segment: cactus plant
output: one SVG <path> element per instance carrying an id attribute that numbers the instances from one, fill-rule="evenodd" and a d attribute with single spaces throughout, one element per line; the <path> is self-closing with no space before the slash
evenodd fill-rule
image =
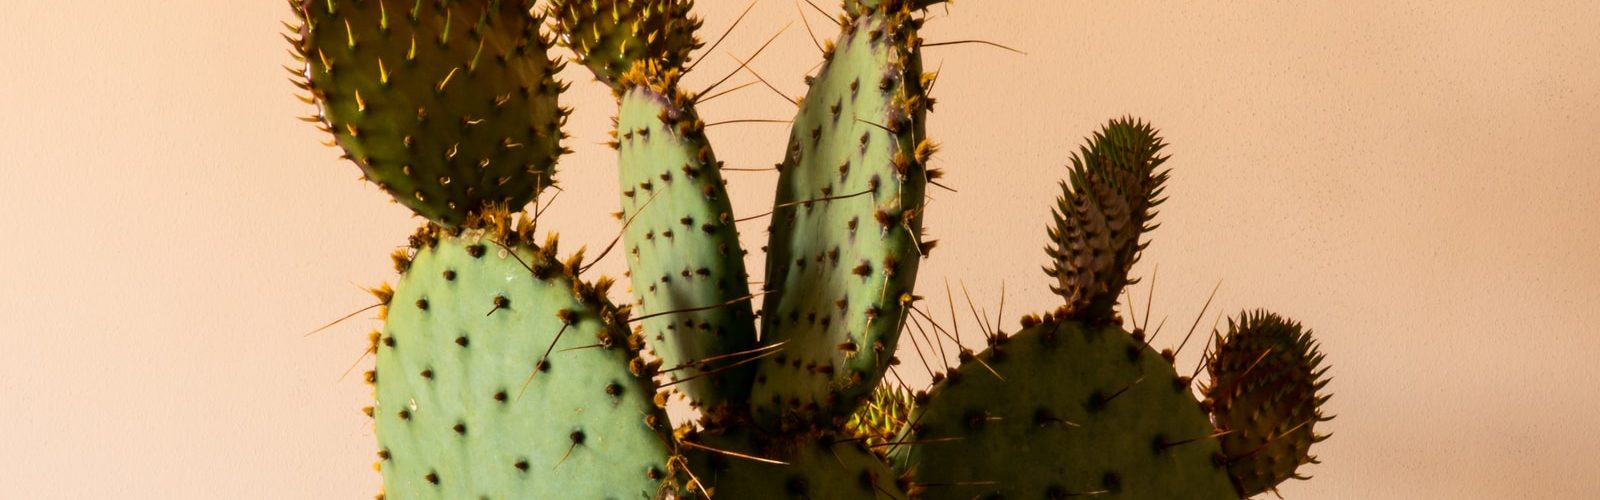
<path id="1" fill-rule="evenodd" d="M 1113 120 L 1074 156 L 1050 233 L 1048 271 L 1065 303 L 1059 311 L 1025 318 L 1020 333 L 991 332 L 985 351 L 960 350 L 962 364 L 916 395 L 882 385 L 910 309 L 920 261 L 934 245 L 922 234 L 925 187 L 938 177 L 925 124 L 932 104 L 921 60 L 923 10 L 941 0 L 844 0 L 839 29 L 794 118 L 769 218 L 765 287 L 752 294 L 728 188 L 697 108 L 700 97 L 680 84 L 700 43 L 691 0 L 553 0 L 537 14 L 530 0 L 290 0 L 300 24 L 289 38 L 303 67 L 294 71 L 318 122 L 370 180 L 427 220 L 394 257 L 399 282 L 378 287 L 385 327 L 372 336 L 375 423 L 385 495 L 393 498 L 702 497 L 733 498 L 969 498 L 975 495 L 1232 498 L 1268 491 L 1309 462 L 1326 395 L 1322 355 L 1299 325 L 1266 313 L 1242 317 L 1209 355 L 1212 379 L 1199 402 L 1171 359 L 1122 329 L 1115 309 L 1162 198 L 1164 145 L 1153 127 L 1133 119 Z M 558 40 L 617 97 L 613 146 L 618 156 L 622 252 L 628 265 L 632 304 L 612 305 L 609 277 L 585 282 L 583 251 L 560 260 L 554 237 L 535 245 L 535 226 L 519 210 L 553 183 L 566 115 L 549 50 Z M 663 407 L 675 391 L 702 409 L 701 419 L 671 430 Z"/>

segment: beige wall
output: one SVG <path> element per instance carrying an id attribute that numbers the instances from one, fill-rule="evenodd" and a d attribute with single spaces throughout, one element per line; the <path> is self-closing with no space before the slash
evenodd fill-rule
<path id="1" fill-rule="evenodd" d="M 993 316 L 1003 283 L 1008 293 L 1004 325 L 1056 303 L 1041 272 L 1044 225 L 1067 152 L 1103 120 L 1126 112 L 1147 118 L 1165 130 L 1176 169 L 1154 241 L 1137 274 L 1160 270 L 1153 312 L 1170 323 L 1157 344 L 1175 345 L 1215 284 L 1223 282 L 1213 312 L 1265 306 L 1305 321 L 1319 333 L 1334 369 L 1332 440 L 1320 446 L 1316 480 L 1283 488 L 1288 498 L 1564 498 L 1600 496 L 1597 368 L 1600 288 L 1600 143 L 1600 2 L 1121 2 L 968 0 L 935 14 L 924 35 L 930 40 L 988 39 L 1023 48 L 1026 57 L 972 44 L 928 49 L 929 66 L 944 68 L 930 132 L 946 146 L 938 159 L 958 193 L 934 190 L 928 225 L 942 243 L 922 272 L 922 291 L 942 303 L 942 282 L 964 283 Z M 0 260 L 0 498 L 357 498 L 377 491 L 371 430 L 358 409 L 369 400 L 358 376 L 339 378 L 364 348 L 365 319 L 304 340 L 302 332 L 371 302 L 358 288 L 390 278 L 387 255 L 417 223 L 318 143 L 278 64 L 289 62 L 277 23 L 290 17 L 281 1 L 7 2 L 0 24 Z M 606 92 L 574 70 L 572 155 L 564 160 L 566 192 L 545 217 L 570 243 L 599 248 L 616 232 L 613 160 L 601 145 L 612 110 Z M 725 51 L 744 56 L 799 13 L 791 0 L 768 0 L 688 81 L 703 86 L 734 67 Z M 723 158 L 737 167 L 775 163 L 787 133 L 780 125 L 748 124 L 712 128 Z M 791 96 L 802 92 L 801 75 L 819 56 L 797 22 L 754 66 Z M 707 120 L 788 117 L 789 104 L 758 86 L 705 105 Z M 775 180 L 771 173 L 729 173 L 739 211 L 763 212 Z M 709 36 L 727 26 L 743 1 L 700 0 Z M 923 384 L 913 355 L 901 373 Z M 1178 362 L 1193 367 L 1200 349 L 1190 345 Z M 623 263 L 614 257 L 601 270 L 619 275 Z M 834 31 L 812 12 L 820 36 Z"/>

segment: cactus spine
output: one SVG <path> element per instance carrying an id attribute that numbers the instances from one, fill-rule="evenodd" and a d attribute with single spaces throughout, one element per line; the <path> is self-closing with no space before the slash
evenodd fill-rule
<path id="1" fill-rule="evenodd" d="M 529 0 L 290 0 L 300 24 L 289 38 L 303 67 L 292 69 L 319 123 L 367 178 L 427 220 L 394 257 L 400 280 L 377 289 L 386 323 L 372 338 L 375 423 L 385 495 L 392 498 L 710 498 L 938 498 L 1005 497 L 1234 498 L 1269 491 L 1311 462 L 1327 384 L 1316 343 L 1296 323 L 1264 312 L 1239 317 L 1207 356 L 1211 379 L 1200 402 L 1170 359 L 1118 325 L 1117 298 L 1144 246 L 1167 178 L 1163 143 L 1153 127 L 1134 119 L 1113 120 L 1075 154 L 1050 228 L 1047 270 L 1065 302 L 1055 313 L 1025 317 L 1018 333 L 991 332 L 984 352 L 961 351 L 962 364 L 914 395 L 881 385 L 912 303 L 918 266 L 934 244 L 923 237 L 925 187 L 938 177 L 926 123 L 932 104 L 921 62 L 923 11 L 940 0 L 843 0 L 844 16 L 793 122 L 769 221 L 765 287 L 753 295 L 722 170 L 696 108 L 699 96 L 679 85 L 700 42 L 690 0 L 552 0 L 545 8 L 555 40 L 540 34 L 544 20 Z M 633 303 L 620 307 L 608 301 L 609 277 L 585 283 L 583 251 L 562 260 L 554 237 L 535 245 L 535 227 L 519 210 L 553 183 L 566 115 L 549 50 L 559 40 L 615 94 L 622 233 Z M 681 392 L 703 411 L 701 420 L 670 430 L 663 406 L 672 392 Z"/>

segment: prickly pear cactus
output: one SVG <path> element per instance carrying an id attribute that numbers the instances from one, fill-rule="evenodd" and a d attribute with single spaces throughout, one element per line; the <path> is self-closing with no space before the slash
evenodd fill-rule
<path id="1" fill-rule="evenodd" d="M 911 417 L 905 445 L 896 450 L 900 467 L 911 470 L 924 489 L 924 498 L 1061 498 L 1087 496 L 1114 498 L 1237 498 L 1224 467 L 1214 459 L 1220 452 L 1207 416 L 1191 393 L 1189 381 L 1152 349 L 1117 327 L 1089 327 L 1052 314 L 1042 320 L 1024 320 L 1028 326 L 1014 337 L 997 336 L 989 348 L 964 362 L 930 392 Z"/>
<path id="2" fill-rule="evenodd" d="M 909 3 L 886 0 L 877 6 L 852 8 L 796 115 L 780 175 L 768 249 L 762 328 L 764 345 L 786 344 L 783 352 L 760 364 L 751 400 L 759 420 L 771 421 L 787 416 L 791 426 L 815 417 L 846 417 L 881 379 L 895 351 L 924 248 L 921 232 L 924 191 L 930 175 L 926 165 L 935 148 L 925 137 L 925 115 L 930 103 L 924 90 L 917 17 Z"/>
<path id="3" fill-rule="evenodd" d="M 1310 333 L 1295 322 L 1265 311 L 1255 311 L 1229 320 L 1227 335 L 1217 334 L 1215 350 L 1208 355 L 1207 366 L 1212 379 L 1203 389 L 1217 428 L 1222 432 L 1221 445 L 1226 464 L 1241 495 L 1250 496 L 1275 489 L 1276 485 L 1290 478 L 1307 479 L 1296 470 L 1306 464 L 1319 463 L 1309 450 L 1312 445 L 1329 437 L 1315 433 L 1315 425 L 1333 418 L 1322 414 L 1321 407 L 1331 396 L 1320 394 L 1328 382 L 1325 377 L 1327 368 L 1320 366 L 1324 359 Z"/>
<path id="4" fill-rule="evenodd" d="M 669 488 L 669 458 L 674 452 L 666 415 L 655 401 L 654 366 L 638 357 L 640 340 L 626 332 L 627 314 L 606 302 L 604 287 L 583 283 L 573 274 L 574 262 L 558 263 L 553 239 L 541 247 L 531 244 L 531 225 L 514 226 L 504 213 L 469 219 L 461 229 L 447 230 L 430 224 L 413 237 L 413 247 L 397 255 L 401 277 L 387 305 L 385 328 L 377 341 L 374 412 L 385 490 L 389 498 L 654 498 L 658 489 Z"/>
<path id="5" fill-rule="evenodd" d="M 551 43 L 538 33 L 539 20 L 529 15 L 529 0 L 466 0 L 402 2 L 391 0 L 290 0 L 302 24 L 292 42 L 305 68 L 294 76 L 319 111 L 307 120 L 319 122 L 368 179 L 422 216 L 447 226 L 462 223 L 469 213 L 492 203 L 520 209 L 551 183 L 556 160 L 564 151 L 560 126 L 568 113 L 556 103 L 562 86 L 553 77 L 559 66 L 546 54 Z"/>
<path id="6" fill-rule="evenodd" d="M 611 280 L 581 281 L 582 253 L 558 262 L 554 239 L 534 245 L 532 223 L 512 215 L 552 183 L 567 111 L 556 103 L 562 86 L 531 0 L 289 0 L 301 24 L 289 38 L 303 67 L 291 69 L 318 121 L 368 178 L 429 221 L 395 257 L 399 285 L 379 288 L 386 325 L 372 337 L 375 424 L 385 491 L 389 498 L 954 498 L 997 497 L 1232 498 L 1270 490 L 1308 462 L 1326 397 L 1322 355 L 1299 325 L 1266 313 L 1242 317 L 1207 358 L 1213 379 L 1198 402 L 1170 359 L 1121 329 L 1115 306 L 1162 199 L 1164 144 L 1152 127 L 1132 119 L 1113 120 L 1074 156 L 1050 232 L 1049 271 L 1067 304 L 1045 318 L 1028 317 L 1016 336 L 993 332 L 983 353 L 961 349 L 961 365 L 916 397 L 879 385 L 894 356 L 921 260 L 933 245 L 922 237 L 924 193 L 939 173 L 928 166 L 936 148 L 925 135 L 930 77 L 921 72 L 923 10 L 941 0 L 844 0 L 839 29 L 793 121 L 770 218 L 765 287 L 752 295 L 727 188 L 695 104 L 699 96 L 678 87 L 698 42 L 691 0 L 552 0 L 550 29 L 616 96 L 622 236 L 635 304 L 620 309 L 606 300 Z M 703 410 L 701 420 L 671 432 L 662 405 L 678 389 Z M 759 343 L 752 299 L 763 295 Z"/>

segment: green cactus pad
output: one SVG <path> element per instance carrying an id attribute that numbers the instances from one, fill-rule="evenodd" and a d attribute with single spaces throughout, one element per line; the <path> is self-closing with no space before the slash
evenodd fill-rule
<path id="1" fill-rule="evenodd" d="M 576 54 L 577 60 L 590 68 L 599 80 L 614 87 L 619 86 L 621 77 L 641 61 L 654 61 L 665 69 L 682 69 L 689 60 L 691 52 L 702 45 L 694 34 L 702 24 L 700 20 L 690 15 L 693 5 L 692 0 L 556 0 L 549 7 L 557 40 Z"/>
<path id="2" fill-rule="evenodd" d="M 870 451 L 856 439 L 837 437 L 828 433 L 803 433 L 793 436 L 770 439 L 755 437 L 742 432 L 723 434 L 708 431 L 688 434 L 683 438 L 692 476 L 689 490 L 714 499 L 784 499 L 851 500 L 907 499 L 906 488 L 910 484 L 893 472 L 881 456 Z"/>
<path id="3" fill-rule="evenodd" d="M 413 249 L 396 254 L 403 273 L 387 307 L 385 328 L 373 347 L 377 350 L 374 415 L 387 498 L 654 498 L 659 488 L 672 488 L 670 458 L 673 452 L 667 418 L 655 400 L 654 367 L 636 356 L 639 340 L 626 333 L 627 314 L 604 302 L 604 284 L 597 287 L 576 280 L 570 266 L 555 262 L 553 241 L 540 248 L 528 243 L 530 224 L 512 230 L 503 215 L 470 220 L 464 230 L 442 230 L 431 224 L 413 237 Z"/>
<path id="4" fill-rule="evenodd" d="M 930 174 L 925 167 L 934 147 L 925 140 L 925 114 L 927 109 L 917 32 L 920 21 L 909 9 L 880 7 L 844 21 L 836 47 L 827 56 L 798 112 L 780 174 L 768 251 L 763 318 L 763 343 L 769 346 L 784 343 L 783 352 L 761 364 L 751 402 L 760 420 L 769 422 L 781 416 L 791 422 L 847 416 L 880 380 L 893 355 L 922 254 L 921 232 L 924 191 Z"/>
<path id="5" fill-rule="evenodd" d="M 725 401 L 742 403 L 747 399 L 753 377 L 756 336 L 747 275 L 732 211 L 720 170 L 690 96 L 678 90 L 676 69 L 658 75 L 638 69 L 624 77 L 615 143 L 620 153 L 621 214 L 626 225 L 623 240 L 635 298 L 644 336 L 669 370 L 667 374 L 695 403 L 709 409 Z"/>
<path id="6" fill-rule="evenodd" d="M 1070 317 L 1092 324 L 1114 323 L 1114 308 L 1124 287 L 1132 282 L 1126 277 L 1146 244 L 1140 241 L 1141 234 L 1154 229 L 1153 220 L 1168 171 L 1158 169 L 1168 158 L 1159 154 L 1165 145 L 1155 130 L 1143 122 L 1128 118 L 1111 121 L 1071 158 L 1070 182 L 1061 182 L 1062 194 L 1053 213 L 1055 222 L 1048 232 L 1052 246 L 1045 248 L 1053 263 L 1044 270 L 1059 281 L 1051 289 L 1066 299 Z"/>
<path id="7" fill-rule="evenodd" d="M 371 0 L 291 0 L 302 22 L 297 39 L 291 40 L 306 66 L 297 83 L 309 92 L 320 111 L 315 117 L 371 181 L 423 217 L 448 226 L 458 225 L 471 213 L 490 203 L 520 208 L 550 186 L 563 135 L 559 128 L 567 113 L 556 101 L 562 86 L 553 79 L 558 67 L 547 54 L 550 43 L 538 34 L 539 20 L 529 14 L 526 0 L 465 0 L 414 2 Z"/>
<path id="8" fill-rule="evenodd" d="M 1229 333 L 1217 336 L 1215 350 L 1208 355 L 1207 367 L 1213 381 L 1203 389 L 1218 430 L 1226 433 L 1220 438 L 1228 469 L 1241 495 L 1249 497 L 1270 490 L 1289 478 L 1306 479 L 1297 470 L 1300 466 L 1318 462 L 1309 452 L 1311 445 L 1328 438 L 1315 432 L 1315 424 L 1332 419 L 1323 415 L 1321 407 L 1332 395 L 1319 395 L 1328 382 L 1320 353 L 1310 331 L 1303 330 L 1300 324 L 1269 312 L 1257 311 L 1229 320 Z"/>
<path id="9" fill-rule="evenodd" d="M 1093 329 L 1049 315 L 1044 320 L 1024 319 L 1025 329 L 1013 337 L 995 336 L 989 349 L 974 356 L 963 355 L 964 362 L 920 400 L 902 440 L 908 442 L 892 452 L 897 466 L 911 471 L 927 499 L 1088 497 L 1138 499 L 1184 499 L 1238 498 L 1218 458 L 1220 450 L 1209 421 L 1190 390 L 1188 378 L 1178 377 L 1170 363 L 1140 341 L 1116 327 Z"/>

